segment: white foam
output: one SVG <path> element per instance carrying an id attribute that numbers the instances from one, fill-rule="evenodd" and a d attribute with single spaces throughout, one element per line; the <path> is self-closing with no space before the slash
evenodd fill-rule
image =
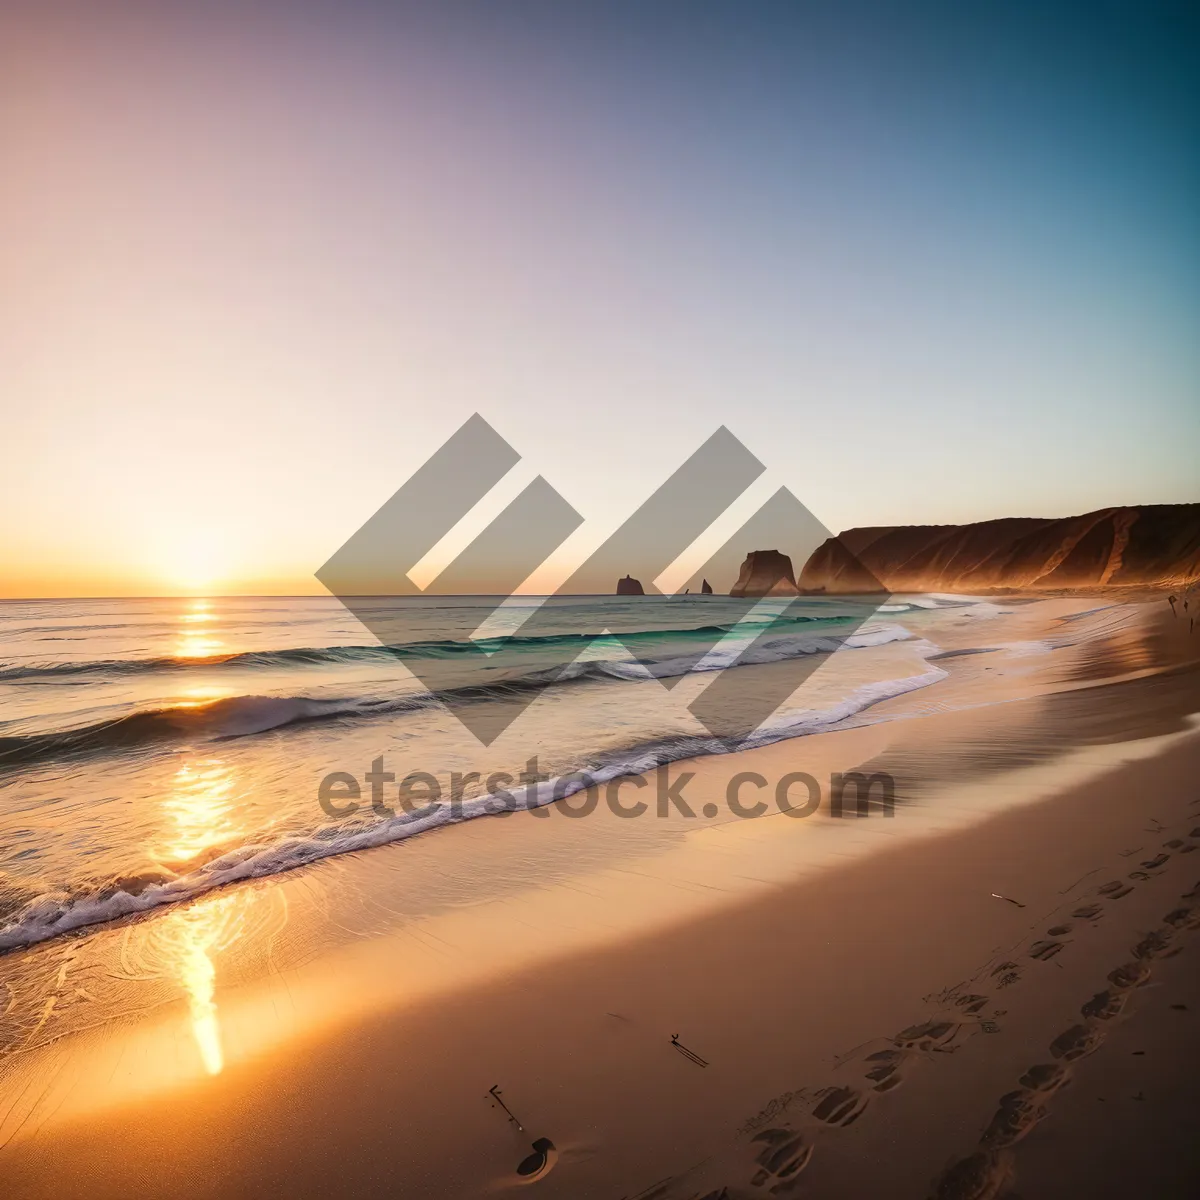
<path id="1" fill-rule="evenodd" d="M 503 802 L 489 795 L 451 804 L 439 801 L 420 809 L 348 827 L 346 822 L 325 825 L 302 837 L 292 837 L 273 844 L 245 846 L 229 852 L 177 878 L 145 886 L 138 894 L 106 888 L 94 895 L 72 896 L 62 892 L 48 892 L 26 903 L 0 931 L 0 952 L 31 945 L 82 927 L 102 923 L 196 897 L 215 888 L 243 881 L 275 875 L 329 857 L 398 842 L 436 828 L 498 813 Z M 648 772 L 665 762 L 756 747 L 828 729 L 883 700 L 934 684 L 947 677 L 947 671 L 934 667 L 916 675 L 864 684 L 829 709 L 787 711 L 776 714 L 735 746 L 713 738 L 691 738 L 636 748 L 602 763 L 512 791 L 510 808 L 538 808 L 615 777 Z M 898 640 L 892 627 L 852 635 L 867 646 Z M 939 649 L 923 639 L 914 641 L 914 648 L 925 658 Z M 841 639 L 812 639 L 843 644 Z"/>

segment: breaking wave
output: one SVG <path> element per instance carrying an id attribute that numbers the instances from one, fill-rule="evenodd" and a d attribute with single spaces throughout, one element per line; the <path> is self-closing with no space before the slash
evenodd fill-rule
<path id="1" fill-rule="evenodd" d="M 0 666 L 0 682 L 95 676 L 112 677 L 153 673 L 210 671 L 214 668 L 274 668 L 322 666 L 372 662 L 386 664 L 397 660 L 470 658 L 502 651 L 529 651 L 560 648 L 583 648 L 600 637 L 595 631 L 528 636 L 515 635 L 484 639 L 415 641 L 393 644 L 310 646 L 196 657 L 159 657 L 91 660 Z M 708 640 L 740 629 L 820 626 L 848 620 L 846 615 L 817 617 L 805 616 L 753 619 L 698 627 L 653 629 L 617 633 L 621 641 L 635 645 L 665 641 Z"/>
<path id="2" fill-rule="evenodd" d="M 871 647 L 913 637 L 901 626 L 887 625 L 850 634 L 792 634 L 748 644 L 743 638 L 696 655 L 674 655 L 658 660 L 592 660 L 518 674 L 490 682 L 412 693 L 392 698 L 364 697 L 326 698 L 248 695 L 228 697 L 201 704 L 176 705 L 136 710 L 118 717 L 65 730 L 0 737 L 0 770 L 63 758 L 77 759 L 97 754 L 116 753 L 170 741 L 251 736 L 289 725 L 330 719 L 376 718 L 430 708 L 440 702 L 471 703 L 506 699 L 558 685 L 590 681 L 667 678 L 695 671 L 708 671 L 781 661 L 806 655 Z"/>
<path id="3" fill-rule="evenodd" d="M 621 776 L 641 774 L 680 759 L 733 752 L 827 730 L 886 699 L 932 685 L 948 676 L 943 669 L 932 667 L 921 674 L 863 685 L 831 708 L 777 714 L 736 745 L 705 736 L 682 736 L 642 743 L 611 752 L 571 772 L 512 791 L 451 802 L 438 801 L 409 812 L 363 820 L 348 819 L 318 827 L 306 835 L 236 848 L 178 875 L 160 869 L 111 879 L 69 891 L 51 891 L 31 896 L 29 887 L 6 888 L 0 875 L 0 953 L 26 947 L 82 927 L 99 924 L 193 898 L 218 887 L 286 872 L 328 857 L 398 842 L 434 829 L 501 812 L 536 808 Z M 260 723 L 272 706 L 243 704 L 224 708 L 227 717 L 236 712 L 249 726 Z M 314 701 L 282 700 L 276 715 L 287 711 L 284 706 L 310 704 Z M 241 701 L 265 701 L 260 697 L 242 697 Z"/>

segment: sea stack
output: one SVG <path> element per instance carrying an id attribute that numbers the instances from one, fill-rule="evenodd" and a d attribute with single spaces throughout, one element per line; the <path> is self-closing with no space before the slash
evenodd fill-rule
<path id="1" fill-rule="evenodd" d="M 709 595 L 713 595 L 713 590 L 707 579 L 703 579 L 700 591 L 702 594 Z"/>
<path id="2" fill-rule="evenodd" d="M 737 582 L 729 593 L 733 597 L 749 597 L 773 595 L 799 595 L 790 557 L 775 549 L 751 551 L 743 562 Z"/>
<path id="3" fill-rule="evenodd" d="M 616 591 L 616 595 L 645 595 L 644 590 L 640 581 L 627 574 L 626 576 L 618 581 Z"/>

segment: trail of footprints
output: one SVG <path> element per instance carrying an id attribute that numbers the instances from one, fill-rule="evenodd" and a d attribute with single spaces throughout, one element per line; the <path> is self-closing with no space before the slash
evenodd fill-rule
<path id="1" fill-rule="evenodd" d="M 1186 903 L 1165 914 L 1162 924 L 1130 948 L 1131 959 L 1112 970 L 1106 978 L 1109 986 L 1081 1005 L 1080 1020 L 1054 1038 L 1047 1047 L 1050 1061 L 1032 1065 L 1018 1081 L 1019 1087 L 1001 1097 L 996 1111 L 972 1153 L 952 1164 L 934 1184 L 933 1200 L 995 1200 L 1011 1179 L 1013 1163 L 1012 1148 L 1047 1115 L 1049 1098 L 1071 1079 L 1071 1064 L 1098 1049 L 1108 1033 L 1107 1024 L 1122 1014 L 1133 991 L 1149 982 L 1152 961 L 1178 953 L 1181 948 L 1172 941 L 1180 930 L 1200 930 L 1200 882 L 1181 897 Z M 1128 888 L 1105 885 L 1098 891 L 1112 899 L 1127 895 Z M 1161 867 L 1169 855 L 1158 855 L 1154 866 Z M 1200 836 L 1199 828 L 1191 836 Z"/>
<path id="2" fill-rule="evenodd" d="M 1046 1116 L 1051 1097 L 1071 1079 L 1071 1063 L 1095 1051 L 1105 1039 L 1108 1023 L 1122 1014 L 1133 991 L 1150 980 L 1152 960 L 1180 952 L 1173 940 L 1179 931 L 1200 929 L 1200 882 L 1180 898 L 1185 902 L 1164 915 L 1161 925 L 1130 948 L 1130 959 L 1107 974 L 1108 986 L 1081 1005 L 1080 1020 L 1053 1039 L 1048 1047 L 1048 1061 L 1032 1065 L 1019 1079 L 1017 1088 L 1002 1097 L 974 1152 L 950 1165 L 934 1183 L 931 1200 L 996 1200 L 1012 1175 L 1012 1148 Z M 902 1084 L 905 1066 L 918 1058 L 954 1051 L 970 1035 L 997 1031 L 993 1018 L 1005 1015 L 1003 1008 L 984 1015 L 993 997 L 976 993 L 961 994 L 953 989 L 937 997 L 927 997 L 949 1013 L 906 1028 L 886 1040 L 886 1045 L 862 1057 L 861 1086 L 835 1086 L 815 1092 L 790 1093 L 773 1101 L 766 1111 L 777 1117 L 793 1105 L 806 1110 L 805 1128 L 797 1129 L 790 1122 L 756 1130 L 751 1137 L 752 1166 L 747 1184 L 688 1194 L 687 1200 L 740 1200 L 744 1197 L 791 1195 L 801 1188 L 801 1174 L 812 1159 L 821 1129 L 851 1126 L 866 1111 L 873 1095 L 889 1092 Z M 1094 889 L 1095 899 L 1076 908 L 1068 919 L 1052 925 L 1026 949 L 1026 958 L 1045 963 L 1059 953 L 1080 923 L 1091 924 L 1103 918 L 1104 904 L 1127 897 L 1136 885 L 1115 879 Z M 1128 877 L 1136 882 L 1161 872 L 1174 852 L 1193 852 L 1200 846 L 1200 826 L 1190 830 L 1188 842 L 1176 837 L 1164 843 L 1164 851 L 1142 862 Z M 1025 968 L 1016 960 L 997 963 L 988 974 L 998 992 L 1020 980 Z M 636 1199 L 659 1200 L 678 1195 L 668 1179 Z"/>

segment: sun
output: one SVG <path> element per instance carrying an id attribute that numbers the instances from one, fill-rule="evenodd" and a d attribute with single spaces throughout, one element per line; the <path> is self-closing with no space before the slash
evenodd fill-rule
<path id="1" fill-rule="evenodd" d="M 227 567 L 219 541 L 213 536 L 193 535 L 175 541 L 165 554 L 161 566 L 164 579 L 172 589 L 194 594 L 211 591 L 227 577 Z"/>

